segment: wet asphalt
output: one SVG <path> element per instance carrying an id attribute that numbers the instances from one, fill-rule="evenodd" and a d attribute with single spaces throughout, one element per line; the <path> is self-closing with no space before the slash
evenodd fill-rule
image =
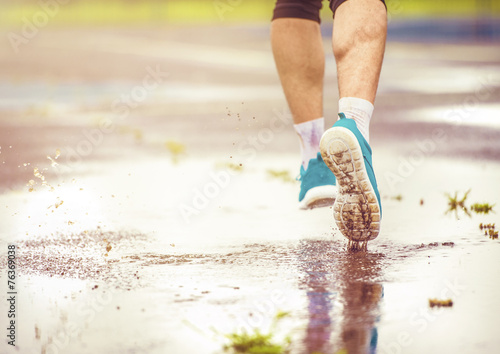
<path id="1" fill-rule="evenodd" d="M 15 55 L 6 41 L 0 51 L 0 235 L 2 242 L 2 291 L 7 300 L 7 245 L 17 245 L 16 349 L 2 342 L 1 353 L 222 353 L 229 333 L 247 330 L 272 331 L 277 344 L 290 337 L 290 353 L 494 353 L 498 351 L 498 270 L 499 240 L 484 235 L 478 224 L 498 223 L 497 205 L 488 215 L 470 212 L 472 203 L 498 204 L 500 167 L 500 54 L 495 38 L 434 39 L 390 35 L 371 130 L 374 163 L 382 198 L 383 220 L 381 235 L 368 245 L 368 252 L 347 253 L 345 240 L 335 226 L 331 209 L 297 210 L 299 149 L 271 56 L 267 25 L 76 29 L 44 29 Z M 328 125 L 334 123 L 338 96 L 334 64 L 325 28 L 326 75 L 325 86 L 325 115 Z M 449 211 L 447 194 L 460 198 L 470 189 L 465 207 Z M 453 300 L 452 308 L 430 308 L 428 299 Z M 1 328 L 8 326 L 8 301 L 1 301 Z M 290 314 L 272 328 L 272 319 L 281 310 Z"/>

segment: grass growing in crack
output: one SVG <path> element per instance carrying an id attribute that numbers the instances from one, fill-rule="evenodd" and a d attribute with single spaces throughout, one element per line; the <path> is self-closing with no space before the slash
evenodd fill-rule
<path id="1" fill-rule="evenodd" d="M 470 189 L 463 195 L 462 199 L 458 199 L 458 192 L 455 192 L 455 196 L 451 196 L 451 195 L 446 193 L 446 195 L 448 199 L 448 204 L 449 208 L 446 212 L 446 215 L 447 214 L 454 211 L 457 218 L 458 218 L 458 210 L 462 210 L 467 214 L 465 215 L 472 216 L 465 205 L 468 195 L 469 194 L 471 190 Z"/>
<path id="2" fill-rule="evenodd" d="M 489 229 L 487 232 L 487 237 L 488 235 L 490 239 L 498 239 L 498 236 L 499 232 L 492 229 Z M 485 230 L 485 234 L 486 236 L 486 232 Z"/>
<path id="3" fill-rule="evenodd" d="M 498 231 L 495 231 L 495 224 L 486 224 L 480 223 L 479 228 L 485 232 L 485 236 L 489 236 L 490 239 L 498 239 Z"/>
<path id="4" fill-rule="evenodd" d="M 243 171 L 243 167 L 242 164 L 238 164 L 230 162 L 219 162 L 218 164 L 217 162 L 215 167 L 219 169 L 227 169 L 231 170 L 235 172 L 241 172 Z"/>
<path id="5" fill-rule="evenodd" d="M 491 205 L 488 203 L 479 204 L 481 203 L 475 203 L 470 207 L 471 211 L 473 211 L 478 214 L 489 214 L 490 211 L 493 211 L 494 204 L 492 205 Z"/>
<path id="6" fill-rule="evenodd" d="M 289 353 L 289 347 L 292 340 L 288 337 L 285 338 L 284 343 L 276 343 L 273 339 L 277 324 L 280 320 L 288 316 L 290 313 L 279 311 L 274 318 L 269 333 L 265 334 L 261 333 L 259 329 L 254 329 L 252 333 L 248 333 L 244 330 L 243 333 L 231 333 L 224 336 L 231 342 L 224 346 L 224 350 L 234 353 L 265 354 L 282 354 Z"/>
<path id="7" fill-rule="evenodd" d="M 481 223 L 480 222 L 479 227 L 481 230 L 486 229 L 492 229 L 494 230 L 496 226 L 495 227 L 495 223 L 491 224 L 492 223 L 485 224 Z"/>
<path id="8" fill-rule="evenodd" d="M 434 307 L 452 307 L 453 305 L 453 301 L 450 299 L 443 300 L 435 299 L 429 299 L 429 307 L 433 308 Z"/>
<path id="9" fill-rule="evenodd" d="M 281 170 L 281 171 L 269 169 L 268 168 L 267 172 L 270 177 L 282 180 L 284 182 L 291 183 L 295 182 L 295 179 L 291 177 L 290 172 L 285 170 Z"/>
<path id="10" fill-rule="evenodd" d="M 171 153 L 172 157 L 172 163 L 177 164 L 181 155 L 185 154 L 186 150 L 186 149 L 185 145 L 179 142 L 171 140 L 167 141 L 166 141 L 164 145 L 167 150 Z"/>
<path id="11" fill-rule="evenodd" d="M 245 332 L 241 334 L 234 333 L 226 336 L 231 341 L 230 345 L 226 346 L 226 349 L 232 349 L 236 353 L 268 354 L 280 354 L 285 352 L 283 345 L 274 343 L 272 341 L 273 333 L 266 334 L 262 334 L 257 328 L 253 333 L 249 334 Z"/>

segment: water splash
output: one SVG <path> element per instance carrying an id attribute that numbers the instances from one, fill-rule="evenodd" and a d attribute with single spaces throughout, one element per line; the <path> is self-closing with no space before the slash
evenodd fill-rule
<path id="1" fill-rule="evenodd" d="M 55 167 L 59 165 L 58 164 L 55 160 L 57 160 L 60 155 L 60 150 L 58 149 L 56 149 L 56 152 L 54 158 L 53 158 L 49 155 L 47 155 L 47 158 L 50 162 L 51 160 L 51 167 Z"/>
<path id="2" fill-rule="evenodd" d="M 363 241 L 349 240 L 347 246 L 347 250 L 350 252 L 360 252 L 358 251 L 366 252 L 367 250 L 367 246 L 368 240 Z"/>

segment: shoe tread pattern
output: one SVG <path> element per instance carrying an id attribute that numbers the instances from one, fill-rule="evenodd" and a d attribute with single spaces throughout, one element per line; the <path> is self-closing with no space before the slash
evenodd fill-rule
<path id="1" fill-rule="evenodd" d="M 344 127 L 334 127 L 325 133 L 321 142 L 321 153 L 325 162 L 337 178 L 338 193 L 333 207 L 334 219 L 342 234 L 350 240 L 360 242 L 373 240 L 378 236 L 380 229 L 380 210 L 377 198 L 367 174 L 361 148 L 354 134 Z"/>

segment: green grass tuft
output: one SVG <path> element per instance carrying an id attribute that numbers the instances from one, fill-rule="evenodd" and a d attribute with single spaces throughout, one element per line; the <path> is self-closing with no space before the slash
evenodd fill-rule
<path id="1" fill-rule="evenodd" d="M 285 170 L 276 170 L 268 169 L 267 172 L 270 177 L 282 180 L 283 182 L 290 183 L 294 183 L 295 181 L 295 179 L 291 177 L 290 172 Z"/>
<path id="2" fill-rule="evenodd" d="M 498 239 L 498 231 L 495 231 L 495 223 L 491 224 L 492 223 L 486 224 L 480 223 L 479 228 L 481 229 L 479 230 L 484 230 L 484 234 L 485 236 L 489 236 L 490 239 Z"/>
<path id="3" fill-rule="evenodd" d="M 289 353 L 289 348 L 291 341 L 290 337 L 286 337 L 283 343 L 276 343 L 273 339 L 274 335 L 273 332 L 276 328 L 277 323 L 282 319 L 289 316 L 290 312 L 279 311 L 275 316 L 271 325 L 270 332 L 266 334 L 261 333 L 259 329 L 254 329 L 252 334 L 245 331 L 242 333 L 232 333 L 224 336 L 231 342 L 223 347 L 225 351 L 230 351 L 234 353 L 261 354 L 284 354 Z"/>
<path id="4" fill-rule="evenodd" d="M 186 146 L 183 144 L 179 142 L 171 140 L 167 141 L 166 141 L 164 145 L 167 150 L 171 153 L 172 161 L 175 164 L 179 162 L 180 157 L 186 153 Z"/>
<path id="5" fill-rule="evenodd" d="M 479 204 L 481 203 L 475 203 L 470 207 L 471 211 L 473 211 L 478 214 L 489 214 L 490 211 L 494 211 L 493 210 L 494 205 L 491 205 L 488 203 Z"/>
<path id="6" fill-rule="evenodd" d="M 456 191 L 454 196 L 447 194 L 446 195 L 448 199 L 448 204 L 449 208 L 446 212 L 446 215 L 447 214 L 454 211 L 457 217 L 458 217 L 458 210 L 462 210 L 469 216 L 471 216 L 470 213 L 465 205 L 468 195 L 469 194 L 471 190 L 470 189 L 463 195 L 462 199 L 458 199 L 458 191 L 457 193 Z"/>
<path id="7" fill-rule="evenodd" d="M 263 334 L 256 328 L 253 333 L 249 334 L 245 332 L 240 334 L 236 333 L 230 334 L 225 336 L 232 342 L 224 347 L 227 351 L 232 349 L 235 353 L 268 354 L 280 354 L 289 352 L 284 346 L 284 345 L 273 343 L 273 333 Z"/>

